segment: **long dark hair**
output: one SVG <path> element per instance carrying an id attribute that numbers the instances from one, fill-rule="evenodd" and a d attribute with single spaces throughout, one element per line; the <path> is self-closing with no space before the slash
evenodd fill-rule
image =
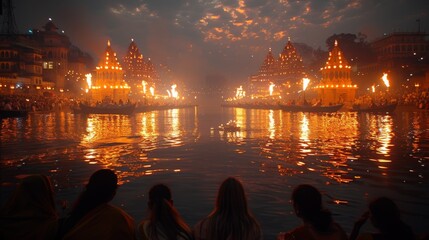
<path id="1" fill-rule="evenodd" d="M 78 223 L 80 219 L 81 219 L 92 210 L 101 205 L 110 202 L 116 194 L 117 184 L 117 176 L 112 170 L 108 169 L 101 169 L 92 174 L 87 185 L 85 189 L 81 194 L 78 199 L 75 203 L 71 211 L 69 216 L 60 224 L 59 230 L 57 235 L 57 239 L 61 238 Z"/>
<path id="2" fill-rule="evenodd" d="M 397 206 L 390 198 L 385 197 L 381 197 L 374 200 L 369 204 L 369 208 L 371 215 L 371 220 L 374 226 L 388 239 L 414 239 L 414 235 L 412 229 L 401 220 L 399 208 Z"/>
<path id="3" fill-rule="evenodd" d="M 152 187 L 149 192 L 149 198 L 148 205 L 150 212 L 149 216 L 148 233 L 150 239 L 158 239 L 158 231 L 160 231 L 166 235 L 167 239 L 175 240 L 180 236 L 185 239 L 192 239 L 192 236 L 190 228 L 180 216 L 179 214 L 172 204 L 171 191 L 166 185 L 162 184 L 157 184 Z"/>
<path id="4" fill-rule="evenodd" d="M 322 205 L 322 196 L 320 192 L 315 187 L 306 184 L 302 184 L 295 188 L 292 194 L 292 198 L 296 214 L 306 222 L 310 223 L 318 232 L 328 232 L 333 221 L 331 214 L 328 210 L 324 209 Z"/>
<path id="5" fill-rule="evenodd" d="M 215 207 L 205 221 L 207 221 L 207 239 L 245 239 L 243 240 L 252 239 L 260 239 L 261 235 L 261 231 L 259 225 L 248 209 L 246 196 L 241 182 L 235 178 L 230 177 L 224 180 L 219 189 Z"/>

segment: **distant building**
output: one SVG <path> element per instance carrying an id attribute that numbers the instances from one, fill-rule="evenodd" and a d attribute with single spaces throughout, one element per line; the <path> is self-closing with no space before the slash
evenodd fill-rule
<path id="1" fill-rule="evenodd" d="M 283 95 L 289 94 L 293 92 L 297 92 L 301 86 L 302 79 L 305 75 L 305 68 L 303 64 L 302 59 L 289 39 L 282 51 L 279 55 L 278 60 L 274 57 L 270 48 L 264 60 L 259 69 L 258 73 L 250 77 L 250 83 L 251 94 L 260 96 L 268 94 L 270 84 L 275 84 L 277 91 Z"/>
<path id="2" fill-rule="evenodd" d="M 389 78 L 392 83 L 392 87 L 400 91 L 407 89 L 414 90 L 414 85 L 419 86 L 423 86 L 425 81 L 425 75 L 429 68 L 429 43 L 428 34 L 418 31 L 420 32 L 394 32 L 374 40 L 371 44 L 371 46 L 375 51 L 377 58 L 376 62 L 368 65 L 362 66 L 357 70 L 363 74 L 359 77 L 364 81 L 368 81 L 369 79 L 376 83 L 379 81 L 383 73 L 384 72 L 389 74 Z"/>
<path id="3" fill-rule="evenodd" d="M 335 41 L 335 44 L 331 52 L 329 52 L 329 56 L 325 66 L 321 68 L 322 78 L 320 84 L 316 88 L 318 91 L 318 96 L 322 101 L 323 105 L 333 104 L 341 102 L 352 102 L 355 98 L 357 86 L 352 84 L 351 76 L 351 67 L 348 63 L 338 45 L 337 41 Z"/>
<path id="4" fill-rule="evenodd" d="M 11 35 L 4 35 L 0 35 L 0 92 L 11 94 L 15 92 L 18 92 L 22 94 L 33 93 L 45 88 L 52 88 L 53 84 L 43 82 L 42 69 L 42 52 L 38 45 L 38 43 L 28 35 L 21 34 Z"/>
<path id="5" fill-rule="evenodd" d="M 94 81 L 91 83 L 91 87 L 88 92 L 90 95 L 91 100 L 95 101 L 104 102 L 113 102 L 117 103 L 121 102 L 121 101 L 125 103 L 129 98 L 130 88 L 124 80 L 123 71 L 122 67 L 119 62 L 117 58 L 116 54 L 113 50 L 110 45 L 110 41 L 108 41 L 106 49 L 103 55 L 100 59 L 98 66 L 96 68 L 96 73 Z"/>
<path id="6" fill-rule="evenodd" d="M 256 96 L 264 95 L 268 92 L 268 88 L 270 84 L 275 82 L 275 75 L 277 70 L 276 61 L 272 53 L 271 48 L 270 48 L 262 64 L 259 69 L 258 74 L 251 76 L 250 81 L 250 93 L 253 95 L 258 95 Z"/>
<path id="7" fill-rule="evenodd" d="M 51 82 L 55 84 L 56 90 L 64 90 L 65 86 L 65 77 L 69 69 L 68 66 L 68 59 L 69 49 L 71 45 L 69 38 L 63 33 L 59 32 L 55 24 L 50 20 L 45 25 L 44 30 L 33 30 L 33 38 L 38 41 L 39 45 L 42 50 L 43 66 L 43 75 L 44 81 Z"/>

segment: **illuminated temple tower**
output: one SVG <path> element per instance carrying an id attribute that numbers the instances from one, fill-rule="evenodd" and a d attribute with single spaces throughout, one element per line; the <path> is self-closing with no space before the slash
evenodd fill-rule
<path id="1" fill-rule="evenodd" d="M 266 94 L 264 93 L 268 91 L 268 87 L 270 83 L 270 82 L 274 82 L 274 75 L 276 71 L 276 62 L 271 50 L 271 48 L 269 48 L 269 50 L 264 60 L 259 69 L 258 74 L 255 75 L 251 77 L 251 93 L 257 95 L 261 95 Z"/>
<path id="2" fill-rule="evenodd" d="M 278 79 L 277 83 L 280 84 L 288 83 L 294 87 L 300 87 L 302 79 L 305 75 L 304 65 L 302 59 L 297 52 L 295 47 L 294 47 L 289 39 L 278 59 Z"/>
<path id="3" fill-rule="evenodd" d="M 91 88 L 92 100 L 97 101 L 110 101 L 117 102 L 121 101 L 125 102 L 127 101 L 130 90 L 129 86 L 125 82 L 123 78 L 123 71 L 121 66 L 117 59 L 116 54 L 112 49 L 110 45 L 110 41 L 108 41 L 106 49 L 104 55 L 101 59 L 98 66 L 96 68 L 96 72 L 95 81 Z"/>
<path id="4" fill-rule="evenodd" d="M 274 83 L 282 95 L 291 93 L 292 92 L 298 92 L 302 87 L 302 79 L 305 75 L 305 68 L 302 59 L 289 39 L 282 51 L 279 55 L 278 59 L 275 59 L 270 49 L 259 69 L 258 73 L 250 77 L 252 94 L 256 94 L 260 95 L 268 91 L 270 82 Z"/>
<path id="5" fill-rule="evenodd" d="M 343 56 L 342 52 L 338 46 L 338 42 L 335 40 L 335 44 L 331 52 L 329 52 L 329 56 L 325 66 L 321 68 L 322 79 L 319 85 L 316 87 L 318 91 L 319 97 L 325 105 L 332 104 L 340 102 L 350 102 L 354 100 L 357 88 L 357 86 L 352 84 L 350 76 L 351 71 L 351 67 Z"/>
<path id="6" fill-rule="evenodd" d="M 141 91 L 142 80 L 147 80 L 145 76 L 145 66 L 144 59 L 133 39 L 132 40 L 127 51 L 126 55 L 124 58 L 124 80 L 130 85 L 133 92 L 137 92 Z"/>

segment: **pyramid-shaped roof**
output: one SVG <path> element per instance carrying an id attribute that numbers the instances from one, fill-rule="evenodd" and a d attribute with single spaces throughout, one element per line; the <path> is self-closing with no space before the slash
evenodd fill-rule
<path id="1" fill-rule="evenodd" d="M 337 68 L 351 68 L 347 60 L 345 59 L 343 54 L 340 48 L 339 48 L 337 40 L 335 40 L 334 46 L 332 50 L 329 52 L 329 56 L 324 68 L 324 69 Z"/>
<path id="2" fill-rule="evenodd" d="M 99 64 L 98 68 L 105 69 L 113 69 L 122 70 L 122 68 L 117 58 L 116 54 L 111 47 L 110 42 L 109 40 L 108 40 L 106 49 L 103 56 L 100 61 Z"/>

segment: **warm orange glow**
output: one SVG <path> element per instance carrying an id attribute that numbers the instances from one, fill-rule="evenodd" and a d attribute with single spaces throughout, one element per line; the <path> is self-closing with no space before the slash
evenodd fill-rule
<path id="1" fill-rule="evenodd" d="M 304 92 L 307 88 L 310 81 L 310 79 L 308 78 L 303 78 L 303 90 Z"/>
<path id="2" fill-rule="evenodd" d="M 388 77 L 387 79 L 388 74 L 387 73 L 383 73 L 382 79 L 387 88 L 390 87 L 390 83 Z"/>

